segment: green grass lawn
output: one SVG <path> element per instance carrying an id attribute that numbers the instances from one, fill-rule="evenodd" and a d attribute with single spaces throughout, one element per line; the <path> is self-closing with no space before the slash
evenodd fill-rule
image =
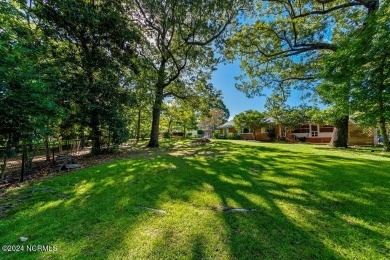
<path id="1" fill-rule="evenodd" d="M 57 252 L 0 252 L 0 259 L 88 259 L 92 258 L 111 259 L 129 258 L 134 259 L 308 259 L 390 259 L 390 212 L 390 158 L 377 153 L 347 150 L 335 150 L 320 146 L 301 144 L 260 143 L 240 141 L 215 141 L 209 146 L 192 146 L 188 141 L 164 142 L 161 149 L 141 149 L 125 159 L 73 172 L 37 183 L 12 192 L 7 196 L 22 200 L 0 223 L 0 245 L 39 245 L 57 246 Z M 247 213 L 224 212 L 226 208 L 257 209 Z M 165 210 L 166 214 L 143 209 L 139 206 Z M 21 236 L 29 237 L 27 242 L 18 242 Z"/>

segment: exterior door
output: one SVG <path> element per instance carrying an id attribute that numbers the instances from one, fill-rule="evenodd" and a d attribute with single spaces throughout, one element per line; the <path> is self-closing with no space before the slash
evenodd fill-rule
<path id="1" fill-rule="evenodd" d="M 309 137 L 318 137 L 318 126 L 316 125 L 311 125 L 311 136 Z"/>

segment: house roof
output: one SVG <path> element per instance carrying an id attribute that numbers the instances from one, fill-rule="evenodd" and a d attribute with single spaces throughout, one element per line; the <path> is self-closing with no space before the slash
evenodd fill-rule
<path id="1" fill-rule="evenodd" d="M 231 120 L 225 123 L 218 127 L 221 128 L 227 128 L 234 127 L 234 123 L 233 120 Z"/>
<path id="2" fill-rule="evenodd" d="M 220 129 L 225 128 L 229 128 L 234 127 L 234 122 L 235 121 L 231 120 L 227 122 L 218 127 Z M 276 120 L 272 117 L 267 117 L 266 120 L 268 123 L 274 123 L 275 121 Z"/>

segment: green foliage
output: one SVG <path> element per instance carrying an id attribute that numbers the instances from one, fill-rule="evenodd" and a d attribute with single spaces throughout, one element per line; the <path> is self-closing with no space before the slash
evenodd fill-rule
<path id="1" fill-rule="evenodd" d="M 227 49 L 224 54 L 229 60 L 239 59 L 245 74 L 238 77 L 239 83 L 235 86 L 249 96 L 260 95 L 266 87 L 286 98 L 290 95 L 292 89 L 297 89 L 303 92 L 303 97 L 313 94 L 312 89 L 322 80 L 316 75 L 320 67 L 318 61 L 324 56 L 338 49 L 338 40 L 341 36 L 364 26 L 367 10 L 373 10 L 378 4 L 377 0 L 359 1 L 354 5 L 344 5 L 339 1 L 321 1 L 309 0 L 304 2 L 279 0 L 271 1 L 256 0 L 249 12 L 254 21 L 244 25 L 227 43 Z M 360 8 L 362 6 L 367 8 Z"/>
<path id="2" fill-rule="evenodd" d="M 214 132 L 213 135 L 214 138 L 217 139 L 222 139 L 237 140 L 241 140 L 241 135 L 237 133 L 229 133 L 226 135 L 223 134 L 219 132 Z"/>
<path id="3" fill-rule="evenodd" d="M 216 139 L 227 139 L 227 136 L 223 134 L 221 134 L 221 133 L 217 131 L 213 133 L 213 137 Z"/>
<path id="4" fill-rule="evenodd" d="M 238 78 L 237 88 L 250 96 L 261 95 L 264 89 L 268 88 L 280 95 L 285 99 L 291 94 L 292 88 L 303 92 L 302 98 L 313 95 L 312 89 L 318 84 L 320 79 L 316 75 L 320 67 L 318 61 L 325 55 L 337 49 L 337 40 L 340 36 L 363 26 L 366 9 L 356 7 L 366 4 L 362 1 L 353 6 L 344 5 L 338 1 L 321 1 L 309 0 L 304 2 L 279 0 L 271 1 L 256 0 L 249 12 L 254 22 L 247 23 L 228 41 L 225 55 L 229 60 L 239 59 L 245 73 Z M 375 0 L 371 0 L 368 6 L 375 7 Z M 332 31 L 331 36 L 328 31 Z M 341 10 L 349 10 L 344 12 Z"/>
<path id="5" fill-rule="evenodd" d="M 129 136 L 127 127 L 127 123 L 124 119 L 124 108 L 134 102 L 127 89 L 122 86 L 121 82 L 128 70 L 134 70 L 134 47 L 139 39 L 136 28 L 127 20 L 125 10 L 115 1 L 82 1 L 68 0 L 66 1 L 37 1 L 31 10 L 39 20 L 38 26 L 42 29 L 50 44 L 49 58 L 48 62 L 57 69 L 52 73 L 59 78 L 53 80 L 58 92 L 63 98 L 67 112 L 67 123 L 72 130 L 72 124 L 81 124 L 83 128 L 91 129 L 89 134 L 93 141 L 93 151 L 99 153 L 105 139 L 114 146 L 126 140 Z"/>
<path id="6" fill-rule="evenodd" d="M 164 132 L 163 134 L 163 138 L 168 138 L 166 139 L 172 138 L 172 134 L 168 132 Z"/>
<path id="7" fill-rule="evenodd" d="M 163 104 L 160 127 L 170 133 L 176 129 L 176 132 L 181 131 L 185 135 L 188 130 L 192 130 L 197 128 L 196 114 L 191 106 L 187 102 L 180 100 L 173 99 L 169 100 Z"/>
<path id="8" fill-rule="evenodd" d="M 362 122 L 366 125 L 374 126 L 379 125 L 383 132 L 383 135 L 387 136 L 386 127 L 382 127 L 390 120 L 390 51 L 389 53 L 390 39 L 388 19 L 390 12 L 390 4 L 386 1 L 374 12 L 367 18 L 364 30 L 349 35 L 345 35 L 342 39 L 342 43 L 339 49 L 331 55 L 326 58 L 323 63 L 322 76 L 325 80 L 318 88 L 318 92 L 320 93 L 324 100 L 333 105 L 334 110 L 348 111 L 354 115 L 354 120 Z M 389 150 L 389 146 L 384 149 Z"/>
<path id="9" fill-rule="evenodd" d="M 254 129 L 266 126 L 269 124 L 267 115 L 265 112 L 261 112 L 253 110 L 247 110 L 235 116 L 233 120 L 234 120 L 234 124 L 236 129 L 244 129 L 246 128 L 254 130 Z"/>
<path id="10" fill-rule="evenodd" d="M 212 2 L 202 1 L 182 1 L 170 0 L 162 2 L 152 0 L 128 1 L 133 11 L 134 20 L 143 35 L 143 45 L 139 49 L 142 56 L 150 66 L 150 72 L 154 74 L 155 81 L 153 85 L 154 98 L 151 137 L 147 147 L 159 147 L 158 141 L 160 116 L 164 97 L 171 96 L 178 98 L 189 98 L 200 89 L 206 90 L 210 87 L 206 82 L 217 60 L 214 56 L 214 52 L 212 44 L 219 47 L 227 27 L 237 19 L 237 14 L 242 6 L 240 1 L 233 0 Z"/>
<path id="11" fill-rule="evenodd" d="M 266 132 L 268 136 L 271 140 L 271 141 L 275 141 L 276 140 L 278 136 L 277 137 L 277 132 L 275 127 L 267 127 Z"/>
<path id="12" fill-rule="evenodd" d="M 50 133 L 52 129 L 49 122 L 55 123 L 61 113 L 60 109 L 56 103 L 55 94 L 51 92 L 49 82 L 45 76 L 48 71 L 43 62 L 47 49 L 47 45 L 42 36 L 41 32 L 28 22 L 28 14 L 21 10 L 15 2 L 10 3 L 2 2 L 0 5 L 0 70 L 0 144 L 3 141 L 17 145 L 19 141 L 28 142 L 36 141 Z"/>
<path id="13" fill-rule="evenodd" d="M 241 135 L 237 133 L 229 133 L 226 135 L 226 139 L 233 140 L 239 140 L 241 139 Z"/>
<path id="14" fill-rule="evenodd" d="M 299 91 L 302 99 L 310 98 L 309 102 L 316 101 L 317 97 L 316 86 L 324 80 L 320 73 L 322 67 L 321 60 L 328 55 L 338 50 L 342 43 L 344 36 L 349 37 L 352 32 L 359 33 L 365 28 L 371 14 L 375 13 L 380 5 L 379 0 L 355 1 L 356 2 L 329 0 L 324 1 L 310 0 L 305 1 L 275 0 L 271 1 L 255 0 L 252 9 L 248 11 L 251 20 L 232 37 L 227 42 L 225 57 L 231 61 L 238 59 L 244 72 L 241 76 L 237 77 L 238 82 L 235 87 L 250 97 L 257 95 L 263 95 L 265 89 L 269 89 L 275 94 L 281 96 L 285 102 L 293 91 Z M 346 93 L 338 96 L 343 103 L 348 104 L 349 97 Z M 349 109 L 338 112 L 341 119 L 349 115 Z M 342 124 L 337 126 L 344 129 L 338 133 L 346 133 L 348 125 Z M 343 146 L 347 146 L 347 136 L 340 136 L 339 140 L 345 140 Z"/>
<path id="15" fill-rule="evenodd" d="M 198 136 L 203 137 L 205 133 L 203 130 L 200 129 L 198 130 L 197 131 Z"/>
<path id="16" fill-rule="evenodd" d="M 268 115 L 272 117 L 277 124 L 287 127 L 294 127 L 301 124 L 307 123 L 310 119 L 310 111 L 316 111 L 317 109 L 305 106 L 293 107 L 288 106 L 283 98 L 275 94 L 267 99 L 265 106 Z"/>

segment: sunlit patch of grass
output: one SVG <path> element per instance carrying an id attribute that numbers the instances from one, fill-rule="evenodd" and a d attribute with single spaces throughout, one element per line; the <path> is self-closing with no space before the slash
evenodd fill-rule
<path id="1" fill-rule="evenodd" d="M 389 259 L 390 249 L 389 207 L 390 159 L 387 155 L 367 149 L 332 149 L 322 146 L 299 144 L 262 143 L 239 141 L 214 141 L 210 144 L 196 146 L 185 140 L 164 140 L 160 149 L 144 149 L 140 144 L 128 158 L 85 169 L 37 183 L 9 193 L 16 198 L 22 198 L 16 207 L 8 212 L 8 216 L 0 222 L 0 245 L 23 245 L 18 238 L 23 235 L 29 238 L 25 245 L 57 245 L 57 252 L 0 252 L 0 259 L 51 259 L 55 258 L 144 259 L 199 259 L 203 258 L 230 259 L 275 259 L 327 259 L 331 258 L 364 259 Z M 227 212 L 228 208 L 256 209 L 248 213 Z"/>

